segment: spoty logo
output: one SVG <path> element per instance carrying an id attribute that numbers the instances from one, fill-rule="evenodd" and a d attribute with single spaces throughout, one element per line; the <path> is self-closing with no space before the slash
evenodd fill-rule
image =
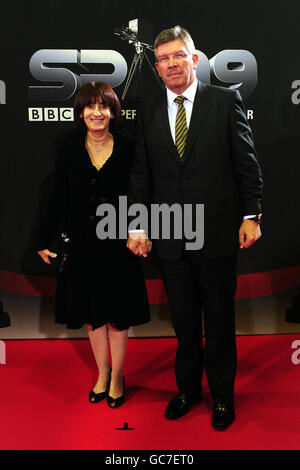
<path id="1" fill-rule="evenodd" d="M 32 77 L 39 82 L 49 82 L 54 84 L 29 86 L 29 101 L 65 101 L 70 99 L 83 84 L 93 81 L 104 81 L 114 88 L 122 84 L 126 78 L 128 70 L 127 63 L 122 54 L 114 50 L 97 50 L 57 49 L 42 49 L 35 52 L 29 60 L 29 69 Z M 238 89 L 244 99 L 251 95 L 257 86 L 257 63 L 253 54 L 247 50 L 222 50 L 210 59 L 201 51 L 197 50 L 199 61 L 196 73 L 198 79 L 206 84 L 210 84 L 214 77 L 224 84 L 228 84 L 229 88 Z M 89 65 L 104 67 L 113 67 L 113 72 L 101 73 L 89 72 Z M 75 66 L 85 73 L 76 73 L 69 69 Z"/>

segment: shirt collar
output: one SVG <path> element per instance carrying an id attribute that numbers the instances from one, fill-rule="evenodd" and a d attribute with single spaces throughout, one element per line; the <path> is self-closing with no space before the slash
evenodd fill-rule
<path id="1" fill-rule="evenodd" d="M 172 105 L 174 101 L 174 99 L 178 96 L 184 96 L 185 98 L 193 103 L 195 98 L 196 93 L 198 84 L 198 82 L 199 81 L 195 80 L 194 81 L 181 95 L 176 94 L 167 88 L 166 87 L 167 93 L 168 106 Z"/>

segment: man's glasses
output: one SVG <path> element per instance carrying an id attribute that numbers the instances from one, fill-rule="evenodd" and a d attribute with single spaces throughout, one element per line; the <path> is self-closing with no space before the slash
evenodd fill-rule
<path id="1" fill-rule="evenodd" d="M 173 58 L 173 61 L 178 62 L 182 61 L 192 54 L 187 54 L 183 52 L 179 52 L 177 53 L 166 56 L 163 56 L 158 58 L 157 61 L 159 64 L 168 64 L 171 58 Z"/>

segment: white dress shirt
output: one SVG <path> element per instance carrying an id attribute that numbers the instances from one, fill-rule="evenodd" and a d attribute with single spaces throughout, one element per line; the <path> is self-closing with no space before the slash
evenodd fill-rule
<path id="1" fill-rule="evenodd" d="M 180 95 L 176 94 L 167 88 L 168 115 L 169 119 L 170 128 L 172 137 L 175 144 L 175 131 L 176 117 L 178 108 L 178 104 L 174 101 L 177 96 L 183 96 L 186 98 L 183 104 L 185 108 L 186 113 L 187 127 L 189 130 L 190 121 L 192 113 L 194 101 L 197 89 L 198 84 L 197 80 L 193 80 L 195 81 Z"/>

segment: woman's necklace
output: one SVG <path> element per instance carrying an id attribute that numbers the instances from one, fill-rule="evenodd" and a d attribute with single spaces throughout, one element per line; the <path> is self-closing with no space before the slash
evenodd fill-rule
<path id="1" fill-rule="evenodd" d="M 106 137 L 101 141 L 103 142 L 97 143 L 97 141 L 93 141 L 93 139 L 92 138 L 87 136 L 87 144 L 93 148 L 94 148 L 97 153 L 99 153 L 105 145 L 109 140 L 111 136 L 111 135 L 109 132 Z"/>

